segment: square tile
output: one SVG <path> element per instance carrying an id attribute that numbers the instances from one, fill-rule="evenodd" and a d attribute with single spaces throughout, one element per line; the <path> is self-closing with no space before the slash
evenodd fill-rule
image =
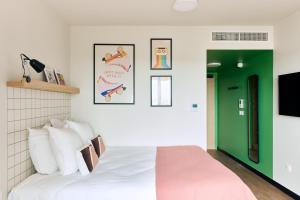
<path id="1" fill-rule="evenodd" d="M 26 92 L 26 98 L 29 99 L 31 98 L 32 94 L 31 92 L 33 91 L 31 89 L 27 89 Z"/>
<path id="2" fill-rule="evenodd" d="M 8 137 L 8 145 L 14 144 L 15 140 L 15 138 L 14 133 L 9 133 L 7 139 Z"/>
<path id="3" fill-rule="evenodd" d="M 15 153 L 15 149 L 14 144 L 10 145 L 9 145 L 7 150 L 8 152 L 8 156 L 13 156 Z"/>
<path id="4" fill-rule="evenodd" d="M 20 131 L 21 127 L 20 125 L 20 121 L 14 121 L 14 130 L 16 131 Z"/>
<path id="5" fill-rule="evenodd" d="M 13 155 L 12 157 L 8 157 L 8 168 L 12 168 L 14 166 L 15 162 L 13 161 L 15 161 Z"/>
<path id="6" fill-rule="evenodd" d="M 21 94 L 20 96 L 20 88 L 14 88 L 13 90 L 14 94 L 14 98 L 20 98 Z"/>
<path id="7" fill-rule="evenodd" d="M 26 89 L 21 88 L 20 94 L 21 92 L 21 97 L 22 99 L 26 98 Z"/>
<path id="8" fill-rule="evenodd" d="M 12 87 L 8 87 L 7 90 L 7 97 L 10 98 L 14 98 L 14 92 Z"/>
<path id="9" fill-rule="evenodd" d="M 15 152 L 15 156 L 18 155 L 16 154 L 21 152 L 21 144 L 22 143 L 18 142 L 14 144 Z"/>
<path id="10" fill-rule="evenodd" d="M 14 109 L 14 99 L 8 99 L 7 102 L 8 109 L 11 109 L 9 110 Z"/>
<path id="11" fill-rule="evenodd" d="M 9 168 L 8 171 L 8 177 L 6 178 L 11 179 L 15 176 L 14 167 L 13 168 Z"/>
<path id="12" fill-rule="evenodd" d="M 10 133 L 14 132 L 14 121 L 10 122 L 8 122 L 8 128 L 7 126 L 8 130 L 8 133 Z"/>
<path id="13" fill-rule="evenodd" d="M 26 109 L 31 109 L 32 108 L 32 104 L 31 99 L 26 99 Z"/>
<path id="14" fill-rule="evenodd" d="M 27 158 L 26 157 L 26 151 L 22 152 L 21 153 L 21 162 L 27 161 L 26 160 Z M 25 163 L 26 163 L 27 162 L 25 162 Z"/>
<path id="15" fill-rule="evenodd" d="M 21 120 L 21 130 L 25 130 L 26 128 L 26 120 Z"/>
<path id="16" fill-rule="evenodd" d="M 21 99 L 20 109 L 26 109 L 26 99 Z"/>
<path id="17" fill-rule="evenodd" d="M 9 122 L 14 121 L 14 110 L 8 110 L 7 114 L 9 115 L 7 115 L 8 119 Z"/>
<path id="18" fill-rule="evenodd" d="M 20 120 L 21 118 L 21 113 L 19 109 L 18 110 L 14 110 L 14 120 Z"/>
<path id="19" fill-rule="evenodd" d="M 21 101 L 20 98 L 16 98 L 18 99 L 14 99 L 14 109 L 20 109 L 21 105 Z"/>
<path id="20" fill-rule="evenodd" d="M 15 185 L 16 185 L 20 183 L 20 173 L 15 177 L 14 182 L 15 180 Z"/>

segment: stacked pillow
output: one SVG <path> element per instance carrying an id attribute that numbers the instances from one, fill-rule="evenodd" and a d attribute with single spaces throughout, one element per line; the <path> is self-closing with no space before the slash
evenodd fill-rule
<path id="1" fill-rule="evenodd" d="M 82 175 L 86 175 L 93 171 L 101 154 L 105 151 L 105 146 L 101 137 L 101 136 L 95 134 L 89 124 L 81 122 L 67 121 L 52 119 L 50 121 L 52 126 L 46 126 L 42 129 L 29 129 L 29 149 L 33 164 L 38 172 L 42 174 L 51 174 L 57 171 L 58 169 L 63 176 L 73 174 L 79 170 Z"/>

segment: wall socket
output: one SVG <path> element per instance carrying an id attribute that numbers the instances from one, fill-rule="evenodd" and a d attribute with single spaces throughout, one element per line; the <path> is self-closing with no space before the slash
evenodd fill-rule
<path id="1" fill-rule="evenodd" d="M 286 163 L 285 168 L 286 166 L 286 170 L 290 173 L 292 172 L 292 165 L 288 163 Z"/>

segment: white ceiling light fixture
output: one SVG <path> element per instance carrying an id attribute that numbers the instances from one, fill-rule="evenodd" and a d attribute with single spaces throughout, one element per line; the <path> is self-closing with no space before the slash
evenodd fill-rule
<path id="1" fill-rule="evenodd" d="M 173 9 L 177 11 L 184 12 L 186 12 L 194 10 L 198 5 L 198 0 L 176 0 L 173 6 Z"/>
<path id="2" fill-rule="evenodd" d="M 240 62 L 237 63 L 237 67 L 239 68 L 243 68 L 244 67 L 244 63 L 240 61 Z"/>
<path id="3" fill-rule="evenodd" d="M 207 67 L 212 68 L 216 68 L 221 66 L 221 63 L 217 62 L 210 62 L 212 63 L 208 63 L 207 66 Z"/>

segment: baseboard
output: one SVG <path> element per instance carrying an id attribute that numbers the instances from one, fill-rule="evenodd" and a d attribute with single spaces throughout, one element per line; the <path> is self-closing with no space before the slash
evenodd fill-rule
<path id="1" fill-rule="evenodd" d="M 225 154 L 234 160 L 239 163 L 246 168 L 253 172 L 257 175 L 264 179 L 264 180 L 268 182 L 277 188 L 291 197 L 295 199 L 300 199 L 300 196 L 292 191 L 288 189 L 272 179 L 263 174 L 252 167 L 248 165 L 242 161 L 237 158 L 233 156 L 229 153 L 219 148 L 217 148 L 217 150 Z"/>

